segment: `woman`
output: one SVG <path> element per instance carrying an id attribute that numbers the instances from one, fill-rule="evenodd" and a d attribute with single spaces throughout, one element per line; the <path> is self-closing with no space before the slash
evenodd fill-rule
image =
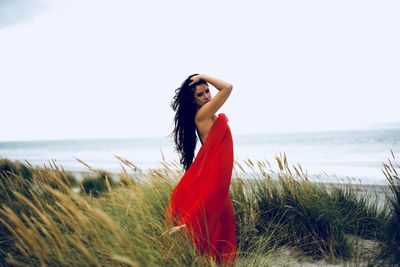
<path id="1" fill-rule="evenodd" d="M 166 220 L 169 225 L 178 228 L 184 227 L 192 238 L 199 253 L 211 257 L 219 263 L 230 265 L 235 261 L 236 253 L 236 225 L 233 207 L 229 195 L 229 189 L 233 166 L 233 143 L 227 117 L 221 112 L 217 117 L 215 114 L 227 100 L 232 91 L 232 85 L 223 81 L 205 74 L 195 74 L 188 77 L 177 90 L 171 105 L 176 114 L 174 119 L 175 127 L 173 132 L 176 149 L 180 155 L 180 162 L 186 171 L 172 193 L 166 212 Z M 196 130 L 202 145 L 193 162 L 197 138 Z M 212 98 L 208 83 L 220 91 Z"/>

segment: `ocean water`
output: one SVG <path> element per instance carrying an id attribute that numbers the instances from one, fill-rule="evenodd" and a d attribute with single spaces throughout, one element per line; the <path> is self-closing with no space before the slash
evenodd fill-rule
<path id="1" fill-rule="evenodd" d="M 400 128 L 389 128 L 387 129 L 369 129 L 345 131 L 318 132 L 304 133 L 284 133 L 241 135 L 233 135 L 235 160 L 239 162 L 248 171 L 252 172 L 243 161 L 248 160 L 269 162 L 273 171 L 278 171 L 275 156 L 285 152 L 290 166 L 300 164 L 312 179 L 324 182 L 346 182 L 351 180 L 365 184 L 385 184 L 386 180 L 381 170 L 382 164 L 392 158 L 391 151 L 400 158 Z M 178 155 L 174 150 L 174 145 L 171 137 L 160 137 L 156 138 L 106 139 L 43 141 L 0 142 L 0 156 L 14 160 L 27 161 L 33 165 L 43 166 L 53 159 L 67 170 L 76 171 L 88 170 L 83 164 L 75 159 L 78 158 L 94 168 L 118 172 L 121 170 L 120 161 L 114 156 L 120 156 L 132 162 L 144 171 L 156 167 L 161 167 L 162 160 L 178 163 Z M 239 174 L 240 170 L 236 166 L 233 174 Z M 201 145 L 198 141 L 196 153 Z"/>

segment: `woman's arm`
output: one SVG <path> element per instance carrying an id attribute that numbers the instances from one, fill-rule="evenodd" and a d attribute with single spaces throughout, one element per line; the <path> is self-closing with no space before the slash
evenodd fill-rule
<path id="1" fill-rule="evenodd" d="M 206 74 L 200 74 L 198 75 L 193 77 L 192 80 L 195 81 L 191 83 L 191 84 L 200 80 L 201 79 L 206 81 L 213 85 L 219 91 L 224 89 L 231 90 L 232 90 L 233 86 L 229 83 L 221 80 L 219 79 Z"/>
<path id="2" fill-rule="evenodd" d="M 192 81 L 195 82 L 202 79 L 211 84 L 219 91 L 210 101 L 202 106 L 198 111 L 196 117 L 196 121 L 200 122 L 200 121 L 211 118 L 220 108 L 224 104 L 228 98 L 232 90 L 233 86 L 229 83 L 208 75 L 206 74 L 200 74 L 192 77 Z"/>

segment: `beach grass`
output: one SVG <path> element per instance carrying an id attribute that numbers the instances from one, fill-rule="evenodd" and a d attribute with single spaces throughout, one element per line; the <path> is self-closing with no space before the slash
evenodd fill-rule
<path id="1" fill-rule="evenodd" d="M 278 163 L 278 170 L 274 172 L 266 170 L 268 164 L 260 162 L 255 163 L 250 160 L 244 163 L 254 171 L 258 169 L 263 177 L 259 179 L 250 179 L 245 181 L 247 199 L 240 195 L 241 203 L 247 200 L 246 205 L 250 207 L 243 214 L 251 210 L 255 217 L 252 224 L 253 230 L 259 235 L 270 235 L 270 243 L 279 246 L 285 245 L 300 248 L 304 254 L 317 259 L 326 258 L 334 260 L 336 258 L 349 259 L 352 253 L 346 235 L 352 234 L 364 238 L 377 239 L 383 235 L 383 228 L 388 218 L 387 209 L 378 207 L 376 200 L 377 196 L 371 194 L 359 195 L 351 183 L 341 186 L 310 182 L 306 174 L 300 166 L 289 167 L 285 154 L 275 158 Z M 240 169 L 244 170 L 238 162 Z M 238 206 L 235 210 L 240 210 Z"/>
<path id="2" fill-rule="evenodd" d="M 388 221 L 385 225 L 385 235 L 384 240 L 386 241 L 382 243 L 381 251 L 380 255 L 381 259 L 385 259 L 392 264 L 400 265 L 400 174 L 400 165 L 392 151 L 392 160 L 388 159 L 388 163 L 384 163 L 382 170 L 388 182 L 390 190 L 387 195 L 388 203 L 390 210 L 390 217 Z"/>
<path id="3" fill-rule="evenodd" d="M 183 173 L 175 162 L 163 162 L 159 168 L 152 169 L 145 173 L 128 160 L 120 158 L 122 171 L 118 173 L 90 169 L 91 173 L 84 175 L 80 181 L 53 161 L 43 168 L 33 167 L 25 163 L 0 158 L 0 266 L 43 266 L 47 265 L 82 266 L 217 266 L 211 259 L 197 254 L 192 242 L 185 233 L 184 228 L 168 228 L 165 224 L 165 211 L 171 192 Z M 292 266 L 293 260 L 302 257 L 312 262 L 324 261 L 333 264 L 347 264 L 353 266 L 371 266 L 388 263 L 399 264 L 399 256 L 400 185 L 398 176 L 399 166 L 395 161 L 383 165 L 390 189 L 387 193 L 387 202 L 378 206 L 377 196 L 370 192 L 360 194 L 357 187 L 350 183 L 340 185 L 311 182 L 301 165 L 289 165 L 285 153 L 274 157 L 278 166 L 275 170 L 268 162 L 247 160 L 241 163 L 235 162 L 236 175 L 232 180 L 230 194 L 234 206 L 237 225 L 237 243 L 238 253 L 237 266 Z M 244 165 L 258 173 L 257 178 L 244 169 Z M 365 244 L 374 250 L 365 254 Z"/>

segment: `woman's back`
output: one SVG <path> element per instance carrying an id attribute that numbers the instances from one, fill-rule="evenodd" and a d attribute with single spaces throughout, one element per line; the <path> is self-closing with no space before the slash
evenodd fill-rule
<path id="1" fill-rule="evenodd" d="M 196 126 L 198 133 L 199 138 L 201 143 L 204 144 L 204 143 L 208 136 L 209 132 L 212 127 L 212 126 L 217 118 L 216 114 L 215 116 L 214 114 L 213 117 L 209 119 L 197 122 L 196 120 Z"/>

